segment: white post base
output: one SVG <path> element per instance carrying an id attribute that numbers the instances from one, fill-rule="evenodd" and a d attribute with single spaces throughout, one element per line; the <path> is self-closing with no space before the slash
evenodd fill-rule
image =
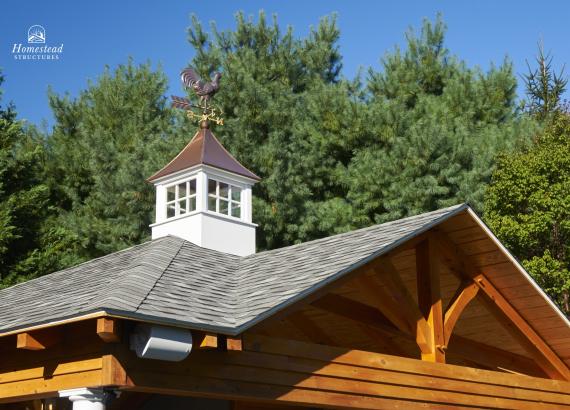
<path id="1" fill-rule="evenodd" d="M 101 389 L 78 388 L 78 389 L 63 390 L 58 392 L 60 397 L 68 397 L 73 404 L 73 410 L 106 410 L 106 403 L 109 397 L 110 393 Z"/>

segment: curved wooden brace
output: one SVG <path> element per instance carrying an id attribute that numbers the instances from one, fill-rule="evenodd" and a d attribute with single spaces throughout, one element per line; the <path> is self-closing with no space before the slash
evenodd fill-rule
<path id="1" fill-rule="evenodd" d="M 442 232 L 436 232 L 435 235 L 440 243 L 440 248 L 447 258 L 454 263 L 459 275 L 472 280 L 479 288 L 486 297 L 480 299 L 488 310 L 521 345 L 535 362 L 553 379 L 570 380 L 570 369 L 550 347 L 546 342 L 526 321 L 508 301 L 476 267 L 475 263 Z"/>
<path id="2" fill-rule="evenodd" d="M 476 283 L 470 282 L 472 283 L 462 283 L 458 288 L 455 294 L 449 303 L 448 307 L 446 309 L 444 319 L 444 326 L 445 346 L 449 345 L 449 340 L 456 324 L 462 313 L 469 303 L 474 299 L 478 292 L 479 288 Z"/>

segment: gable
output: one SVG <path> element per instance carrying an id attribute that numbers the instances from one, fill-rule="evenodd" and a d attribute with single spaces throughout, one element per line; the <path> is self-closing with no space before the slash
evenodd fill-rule
<path id="1" fill-rule="evenodd" d="M 349 280 L 331 286 L 317 297 L 291 308 L 288 312 L 255 327 L 249 331 L 265 335 L 360 349 L 416 358 L 422 354 L 414 333 L 415 320 L 414 309 L 421 316 L 418 277 L 418 246 L 429 237 L 437 238 L 440 276 L 439 283 L 444 317 L 457 306 L 459 292 L 467 288 L 467 304 L 460 309 L 459 318 L 451 329 L 449 340 L 444 342 L 446 363 L 506 370 L 542 377 L 564 378 L 568 375 L 570 331 L 567 319 L 506 250 L 471 209 L 466 208 L 444 220 L 373 261 L 377 267 L 357 269 Z M 392 265 L 409 298 L 394 283 L 383 276 L 390 275 L 384 264 Z M 397 301 L 391 305 L 385 300 L 392 297 Z M 482 282 L 477 286 L 472 278 L 478 278 Z"/>

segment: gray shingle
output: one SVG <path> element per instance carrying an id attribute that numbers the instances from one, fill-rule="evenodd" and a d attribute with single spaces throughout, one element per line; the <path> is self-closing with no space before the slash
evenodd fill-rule
<path id="1" fill-rule="evenodd" d="M 180 238 L 170 236 L 152 241 L 48 275 L 0 291 L 0 333 L 101 311 L 138 319 L 230 334 L 237 334 L 370 260 L 453 215 L 466 209 L 466 204 L 440 210 L 313 241 L 243 257 L 226 254 L 197 246 Z"/>

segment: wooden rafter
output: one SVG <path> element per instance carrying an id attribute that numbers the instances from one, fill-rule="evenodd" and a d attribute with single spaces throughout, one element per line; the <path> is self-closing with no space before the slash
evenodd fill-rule
<path id="1" fill-rule="evenodd" d="M 453 330 L 460 316 L 468 305 L 475 297 L 479 291 L 479 287 L 473 282 L 468 281 L 461 283 L 449 303 L 444 316 L 444 324 L 445 346 L 448 346 L 450 338 L 453 332 Z"/>
<path id="2" fill-rule="evenodd" d="M 100 338 L 104 341 L 108 343 L 115 343 L 121 341 L 120 326 L 120 321 L 117 319 L 104 317 L 97 319 L 97 333 Z"/>
<path id="3" fill-rule="evenodd" d="M 377 309 L 365 304 L 340 295 L 332 294 L 328 294 L 310 304 L 317 308 L 351 320 L 356 318 L 358 322 L 375 328 L 393 331 L 394 325 Z"/>
<path id="4" fill-rule="evenodd" d="M 430 338 L 434 341 L 431 345 L 431 351 L 427 352 L 422 351 L 422 360 L 443 363 L 445 362 L 445 343 L 443 309 L 440 291 L 440 276 L 439 259 L 433 239 L 429 236 L 427 239 L 419 243 L 416 247 L 416 262 L 418 305 L 424 317 L 427 322 L 430 333 Z"/>
<path id="5" fill-rule="evenodd" d="M 401 356 L 406 356 L 406 354 L 400 345 L 399 345 L 392 340 L 393 335 L 392 335 L 384 330 L 382 330 L 361 324 L 359 324 L 359 327 L 363 333 L 369 336 L 373 340 L 375 345 L 379 346 L 381 351 L 392 355 Z"/>
<path id="6" fill-rule="evenodd" d="M 446 352 L 450 357 L 454 356 L 471 362 L 490 369 L 498 369 L 543 378 L 548 375 L 530 358 L 478 342 L 454 334 Z"/>
<path id="7" fill-rule="evenodd" d="M 243 348 L 243 342 L 241 337 L 228 337 L 226 341 L 227 343 L 227 350 L 236 351 L 241 351 Z"/>
<path id="8" fill-rule="evenodd" d="M 537 363 L 551 378 L 565 380 L 570 380 L 570 371 L 564 363 L 548 345 L 520 315 L 517 311 L 502 295 L 482 273 L 474 278 L 475 282 L 483 293 L 488 297 L 483 300 L 485 305 L 491 313 L 496 317 Z"/>
<path id="9" fill-rule="evenodd" d="M 397 335 L 397 328 L 378 310 L 368 305 L 337 294 L 330 294 L 312 303 L 312 306 L 328 313 L 348 319 L 354 322 L 363 333 L 372 339 L 373 344 L 379 347 L 381 351 L 397 355 L 404 355 L 403 350 L 392 341 L 392 338 Z M 301 325 L 296 327 L 301 330 L 305 326 Z M 312 331 L 303 332 L 308 336 Z M 411 337 L 408 333 L 406 337 Z"/>
<path id="10" fill-rule="evenodd" d="M 565 364 L 548 345 L 540 335 L 536 332 L 507 300 L 477 268 L 475 263 L 442 232 L 435 233 L 441 251 L 460 278 L 469 278 L 476 284 L 485 296 L 482 300 L 489 311 L 510 333 L 545 372 L 552 378 L 566 380 L 570 380 L 570 369 Z"/>
<path id="11" fill-rule="evenodd" d="M 289 316 L 287 320 L 304 335 L 311 341 L 320 344 L 332 345 L 332 346 L 336 345 L 332 338 L 316 323 L 307 317 L 306 313 L 302 311 L 298 311 L 293 313 Z"/>
<path id="12" fill-rule="evenodd" d="M 387 290 L 387 301 L 384 303 L 390 303 L 392 309 L 401 311 L 414 330 L 416 341 L 422 353 L 431 353 L 433 350 L 433 339 L 429 325 L 419 309 L 417 304 L 403 282 L 397 270 L 388 258 L 379 258 L 370 266 L 378 273 L 377 277 L 382 283 Z"/>
<path id="13" fill-rule="evenodd" d="M 52 328 L 48 328 L 30 332 L 21 333 L 17 335 L 17 348 L 27 350 L 43 350 L 51 347 L 61 342 L 63 336 L 60 329 L 56 327 Z"/>
<path id="14" fill-rule="evenodd" d="M 406 317 L 403 312 L 390 296 L 384 287 L 377 284 L 377 282 L 370 276 L 364 273 L 355 278 L 354 282 L 359 292 L 395 326 L 404 333 L 412 335 L 415 334 L 416 328 L 415 323 L 411 323 Z"/>

